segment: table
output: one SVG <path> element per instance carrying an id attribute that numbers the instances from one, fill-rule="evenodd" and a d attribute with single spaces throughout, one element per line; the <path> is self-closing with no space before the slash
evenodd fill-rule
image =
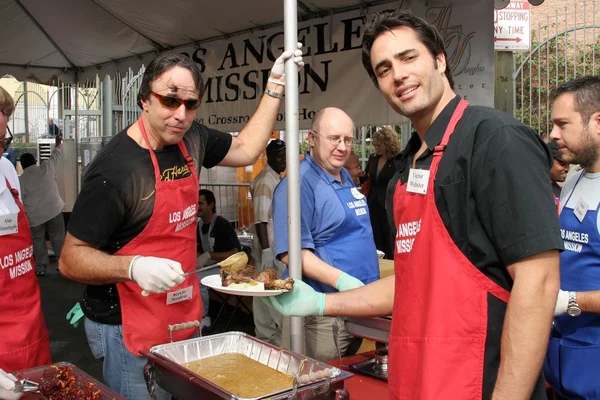
<path id="1" fill-rule="evenodd" d="M 387 382 L 367 375 L 361 374 L 347 367 L 343 367 L 341 368 L 347 371 L 352 372 L 354 376 L 344 381 L 346 387 L 349 392 L 351 400 L 385 400 L 389 398 L 388 387 Z M 343 358 L 342 361 L 344 365 L 348 365 L 363 361 L 374 357 L 375 352 L 373 351 Z M 339 367 L 339 360 L 337 359 L 326 363 L 333 366 Z"/>

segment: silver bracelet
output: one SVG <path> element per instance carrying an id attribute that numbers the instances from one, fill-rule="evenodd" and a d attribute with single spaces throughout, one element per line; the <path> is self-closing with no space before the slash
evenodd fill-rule
<path id="1" fill-rule="evenodd" d="M 264 93 L 274 98 L 281 99 L 283 99 L 284 95 L 277 92 L 269 89 L 265 89 Z"/>
<path id="2" fill-rule="evenodd" d="M 129 267 L 128 275 L 130 280 L 133 281 L 133 268 L 135 264 L 142 256 L 138 255 L 131 260 Z"/>

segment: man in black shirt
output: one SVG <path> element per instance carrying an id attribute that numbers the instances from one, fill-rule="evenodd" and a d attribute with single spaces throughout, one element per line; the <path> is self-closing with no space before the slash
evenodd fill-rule
<path id="1" fill-rule="evenodd" d="M 557 146 L 556 142 L 552 141 L 553 142 L 546 143 L 550 151 L 553 161 L 552 167 L 550 173 L 552 188 L 556 202 L 560 198 L 562 187 L 558 183 L 562 183 L 566 180 L 569 170 L 569 163 L 563 161 L 562 155 Z"/>
<path id="2" fill-rule="evenodd" d="M 223 260 L 241 250 L 241 245 L 234 229 L 229 221 L 216 213 L 216 200 L 213 192 L 205 189 L 199 190 L 198 211 L 199 220 L 197 232 L 197 251 L 198 255 L 196 267 L 200 268 L 206 265 L 211 265 Z M 201 329 L 208 329 L 211 325 L 211 320 L 208 315 L 209 307 L 209 294 L 207 286 L 201 285 L 201 290 L 203 306 L 203 314 L 201 324 Z M 217 273 L 212 268 L 198 273 L 198 276 L 200 280 L 206 276 Z"/>
<path id="3" fill-rule="evenodd" d="M 453 82 L 442 37 L 432 25 L 406 11 L 379 13 L 363 32 L 363 65 L 392 108 L 409 119 L 417 131 L 396 160 L 399 182 L 392 202 L 397 230 L 395 248 L 395 275 L 351 291 L 323 295 L 297 281 L 294 291 L 266 300 L 284 315 L 392 316 L 388 381 L 391 399 L 510 399 L 545 398 L 543 379 L 540 375 L 559 284 L 558 251 L 562 246 L 549 180 L 550 158 L 547 148 L 530 128 L 501 112 L 485 107 L 468 107 L 452 90 Z"/>
<path id="4" fill-rule="evenodd" d="M 207 127 L 194 121 L 196 110 L 200 107 L 204 89 L 204 83 L 198 65 L 187 57 L 177 54 L 162 54 L 150 63 L 145 71 L 138 96 L 138 104 L 142 110 L 139 120 L 117 135 L 99 152 L 87 169 L 80 194 L 73 209 L 59 266 L 61 274 L 68 278 L 87 284 L 82 304 L 88 341 L 95 356 L 104 359 L 104 380 L 113 389 L 130 399 L 149 399 L 143 375 L 146 359 L 143 355 L 153 345 L 170 342 L 169 325 L 201 319 L 202 311 L 197 274 L 182 275 L 196 268 L 196 214 L 200 169 L 220 165 L 237 167 L 253 164 L 265 148 L 280 108 L 283 97 L 285 60 L 291 58 L 300 68 L 303 64 L 300 49 L 284 53 L 276 60 L 255 113 L 237 137 Z M 173 332 L 174 341 L 188 338 L 196 334 L 192 328 Z M 157 398 L 169 398 L 168 394 L 161 391 Z"/>

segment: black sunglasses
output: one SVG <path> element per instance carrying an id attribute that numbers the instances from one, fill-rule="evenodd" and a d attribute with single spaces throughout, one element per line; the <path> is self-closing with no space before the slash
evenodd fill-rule
<path id="1" fill-rule="evenodd" d="M 188 110 L 195 110 L 199 108 L 201 104 L 201 99 L 189 99 L 185 100 L 170 96 L 164 96 L 157 93 L 151 91 L 151 94 L 155 96 L 159 101 L 160 104 L 164 107 L 171 110 L 175 110 L 179 108 L 183 103 L 187 111 Z"/>
<path id="2" fill-rule="evenodd" d="M 4 138 L 4 144 L 3 148 L 6 150 L 10 145 L 14 137 L 11 132 L 9 127 L 7 126 L 7 137 Z M 9 138 L 8 136 L 9 134 L 10 136 Z"/>

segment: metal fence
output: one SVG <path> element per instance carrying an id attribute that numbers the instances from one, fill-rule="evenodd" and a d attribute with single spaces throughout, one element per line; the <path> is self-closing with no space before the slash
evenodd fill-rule
<path id="1" fill-rule="evenodd" d="M 204 184 L 200 183 L 200 189 L 206 189 L 212 191 L 216 199 L 216 212 L 228 220 L 239 230 L 244 230 L 249 231 L 254 221 L 253 207 L 250 189 L 250 184 L 232 184 L 212 183 Z"/>
<path id="2" fill-rule="evenodd" d="M 515 86 L 514 95 L 515 117 L 539 132 L 543 138 L 547 138 L 552 128 L 551 120 L 550 93 L 553 88 L 566 81 L 586 75 L 596 75 L 600 70 L 600 4 L 595 0 L 565 0 L 553 13 L 547 14 L 545 21 L 540 21 L 536 26 L 532 26 L 532 41 L 531 52 L 516 53 L 513 80 Z"/>
<path id="3" fill-rule="evenodd" d="M 74 137 L 75 125 L 77 123 L 79 137 L 85 137 L 98 136 L 101 131 L 101 86 L 97 80 L 77 85 L 68 84 L 58 81 L 50 85 L 43 85 L 35 82 L 27 81 L 21 82 L 14 96 L 15 104 L 15 110 L 10 122 L 11 130 L 16 138 L 16 143 L 36 143 L 38 139 L 47 137 L 49 132 L 49 125 L 50 119 L 63 132 L 66 138 Z"/>

